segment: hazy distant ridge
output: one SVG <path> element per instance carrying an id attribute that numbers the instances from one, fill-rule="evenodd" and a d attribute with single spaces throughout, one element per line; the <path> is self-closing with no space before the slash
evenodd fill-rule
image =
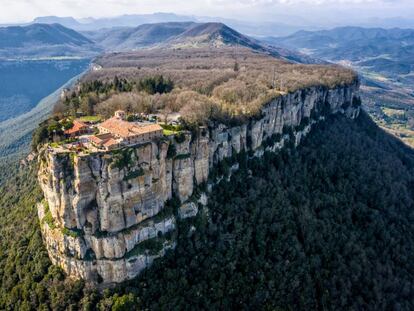
<path id="1" fill-rule="evenodd" d="M 59 24 L 33 24 L 26 26 L 13 26 L 0 28 L 0 58 L 23 58 L 56 57 L 62 56 L 75 57 L 73 56 L 83 57 L 90 56 L 100 51 L 94 43 L 83 35 L 76 31 L 65 27 Z"/>
<path id="2" fill-rule="evenodd" d="M 264 44 L 257 40 L 242 34 L 222 23 L 212 22 L 205 23 L 185 22 L 168 22 L 166 23 L 146 24 L 131 28 L 102 29 L 97 31 L 84 32 L 85 36 L 94 41 L 104 50 L 120 52 L 129 51 L 144 48 L 160 47 L 171 48 L 219 46 L 225 45 L 230 46 L 240 46 L 287 59 L 292 61 L 304 63 L 314 63 L 319 61 L 300 53 Z"/>
<path id="3" fill-rule="evenodd" d="M 277 38 L 265 38 L 265 42 L 292 49 L 301 49 L 316 57 L 335 61 L 348 60 L 358 64 L 356 65 L 371 67 L 374 71 L 390 74 L 407 74 L 414 70 L 414 29 L 402 29 L 396 28 L 392 29 L 372 28 L 350 27 L 342 27 L 330 30 L 316 31 L 300 31 L 290 36 Z"/>

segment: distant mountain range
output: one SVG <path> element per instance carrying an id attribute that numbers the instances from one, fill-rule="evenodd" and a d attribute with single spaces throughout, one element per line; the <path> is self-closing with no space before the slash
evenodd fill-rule
<path id="1" fill-rule="evenodd" d="M 78 56 L 82 57 L 95 55 L 99 51 L 94 42 L 74 30 L 67 28 L 59 24 L 34 24 L 27 26 L 13 26 L 0 28 L 0 58 L 28 58 L 51 57 Z"/>
<path id="2" fill-rule="evenodd" d="M 343 27 L 330 30 L 318 31 L 300 31 L 290 36 L 275 38 L 267 38 L 263 40 L 269 44 L 281 46 L 290 49 L 296 49 L 311 56 L 338 63 L 348 65 L 359 71 L 362 84 L 361 93 L 365 108 L 374 118 L 380 124 L 412 146 L 414 141 L 414 30 L 395 28 L 391 29 L 350 27 Z"/>
<path id="3" fill-rule="evenodd" d="M 270 36 L 287 36 L 304 29 L 311 31 L 347 26 L 370 27 L 393 28 L 397 27 L 402 28 L 414 28 L 414 18 L 395 17 L 393 18 L 360 18 L 356 16 L 352 19 L 339 16 L 332 18 L 321 18 L 317 16 L 297 16 L 280 12 L 275 12 L 272 16 L 272 20 L 238 20 L 237 17 L 233 18 L 212 17 L 206 16 L 182 15 L 171 13 L 131 14 L 122 15 L 111 17 L 95 18 L 91 17 L 85 18 L 80 18 L 52 16 L 43 16 L 35 18 L 33 21 L 17 25 L 24 26 L 36 23 L 52 24 L 57 23 L 77 31 L 95 31 L 104 28 L 135 27 L 143 24 L 154 23 L 177 22 L 196 22 L 200 23 L 211 22 L 221 22 L 242 33 L 251 36 L 263 37 Z M 0 27 L 13 26 L 9 24 L 0 24 Z"/>
<path id="4" fill-rule="evenodd" d="M 146 47 L 171 39 L 173 37 L 181 34 L 194 24 L 193 22 L 175 22 L 173 23 L 146 24 L 135 27 L 127 27 L 104 29 L 94 31 L 84 32 L 85 36 L 94 41 L 105 50 L 117 50 L 117 51 L 134 49 Z"/>
<path id="5" fill-rule="evenodd" d="M 365 68 L 388 75 L 407 75 L 414 70 L 414 30 L 408 29 L 392 29 L 349 27 L 344 27 L 320 31 L 299 31 L 292 35 L 284 37 L 266 37 L 259 40 L 246 36 L 222 23 L 213 22 L 201 23 L 186 21 L 184 22 L 174 22 L 145 24 L 134 27 L 105 28 L 97 30 L 79 32 L 56 23 L 52 24 L 32 24 L 25 26 L 13 26 L 0 28 L 0 58 L 92 57 L 104 52 L 116 52 L 129 51 L 142 48 L 160 47 L 177 48 L 213 46 L 241 46 L 296 62 L 307 63 L 316 63 L 319 59 L 336 62 L 350 62 L 355 66 Z M 64 18 L 49 17 L 38 19 L 46 22 L 63 21 L 67 24 L 79 24 L 80 22 L 72 18 Z M 158 19 L 166 18 L 162 13 Z M 153 20 L 158 15 L 150 15 Z"/>
<path id="6" fill-rule="evenodd" d="M 69 44 L 78 45 L 91 44 L 91 41 L 76 31 L 69 29 L 58 24 L 48 25 L 50 24 L 35 24 L 25 27 L 14 27 L 0 28 L 0 48 L 15 48 L 24 46 L 26 43 L 37 42 L 41 44 Z"/>
<path id="7" fill-rule="evenodd" d="M 207 45 L 220 45 L 224 44 L 231 45 L 239 45 L 248 47 L 259 50 L 260 49 L 265 50 L 263 45 L 257 41 L 249 38 L 221 23 L 205 23 L 183 22 L 170 22 L 166 23 L 146 24 L 133 28 L 126 27 L 106 30 L 105 29 L 91 32 L 85 32 L 85 35 L 95 42 L 105 50 L 120 51 L 133 50 L 139 48 L 158 46 L 181 46 L 190 45 L 194 46 Z"/>
<path id="8" fill-rule="evenodd" d="M 304 28 L 311 29 L 315 29 L 315 27 L 306 26 L 302 23 L 303 19 L 295 18 L 297 17 L 279 15 L 275 18 L 276 22 L 263 21 L 255 22 L 226 18 L 201 16 L 179 15 L 172 13 L 155 13 L 151 14 L 135 14 L 104 18 L 88 18 L 76 19 L 72 17 L 67 17 L 47 16 L 35 18 L 31 23 L 45 23 L 49 24 L 58 23 L 66 27 L 79 31 L 95 31 L 105 28 L 136 27 L 145 24 L 176 22 L 196 22 L 200 23 L 215 22 L 221 22 L 238 31 L 253 36 L 278 36 L 291 34 Z"/>
<path id="9" fill-rule="evenodd" d="M 142 24 L 170 22 L 185 22 L 189 21 L 202 23 L 209 22 L 221 22 L 238 31 L 251 36 L 286 36 L 304 29 L 312 31 L 347 26 L 355 26 L 367 28 L 377 27 L 386 28 L 414 28 L 414 18 L 395 17 L 391 18 L 359 18 L 356 16 L 351 20 L 348 18 L 338 16 L 334 19 L 321 19 L 316 16 L 296 16 L 277 12 L 272 15 L 272 20 L 265 21 L 261 20 L 250 21 L 246 20 L 239 20 L 236 18 L 227 18 L 202 16 L 182 15 L 171 13 L 135 14 L 122 15 L 113 17 L 101 18 L 84 18 L 76 19 L 72 17 L 45 16 L 34 19 L 31 23 L 58 23 L 78 31 L 82 31 L 97 30 L 102 28 L 125 27 L 136 27 Z"/>
<path id="10" fill-rule="evenodd" d="M 104 28 L 123 27 L 135 27 L 142 24 L 152 23 L 173 22 L 177 22 L 196 21 L 196 18 L 191 16 L 178 15 L 171 13 L 155 13 L 153 14 L 145 14 L 123 15 L 114 17 L 102 18 L 84 18 L 78 20 L 72 17 L 64 17 L 50 16 L 38 17 L 33 20 L 33 23 L 48 23 L 46 24 L 58 23 L 66 27 L 68 27 L 78 31 L 87 31 L 96 30 Z"/>
<path id="11" fill-rule="evenodd" d="M 263 43 L 255 39 L 246 36 L 238 32 L 222 23 L 212 22 L 206 23 L 184 22 L 171 22 L 167 23 L 146 24 L 133 28 L 127 27 L 112 29 L 103 29 L 96 31 L 84 32 L 85 36 L 94 41 L 103 49 L 107 51 L 128 51 L 141 48 L 156 47 L 176 48 L 212 46 L 216 47 L 224 45 L 231 46 L 240 46 L 250 48 L 254 50 L 266 53 L 292 61 L 304 63 L 316 63 L 321 61 L 309 57 L 303 54 L 285 49 L 272 46 Z"/>
<path id="12" fill-rule="evenodd" d="M 390 75 L 395 75 L 408 74 L 414 70 L 414 30 L 410 29 L 400 29 L 396 28 L 392 29 L 372 28 L 350 27 L 343 27 L 330 30 L 316 31 L 300 31 L 292 35 L 286 37 L 272 38 L 266 38 L 262 40 L 267 43 L 291 49 L 296 49 L 315 57 L 333 61 L 349 61 L 359 67 L 366 67 L 374 71 Z"/>
<path id="13" fill-rule="evenodd" d="M 292 61 L 304 63 L 313 63 L 318 61 L 302 54 L 264 44 L 255 39 L 250 38 L 221 23 L 168 22 L 168 23 L 144 24 L 134 28 L 126 27 L 85 32 L 82 34 L 59 24 L 33 24 L 26 26 L 17 26 L 0 28 L 0 58 L 7 58 L 77 56 L 87 57 L 95 56 L 101 52 L 116 52 L 129 51 L 144 48 L 160 47 L 171 48 L 201 47 L 238 46 L 250 48 L 256 51 L 265 53 Z"/>

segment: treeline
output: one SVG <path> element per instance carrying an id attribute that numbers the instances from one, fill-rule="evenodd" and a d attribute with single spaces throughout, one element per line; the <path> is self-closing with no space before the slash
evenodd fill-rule
<path id="1" fill-rule="evenodd" d="M 172 91 L 174 84 L 172 80 L 161 75 L 157 75 L 144 78 L 137 81 L 131 81 L 115 76 L 113 80 L 108 82 L 98 80 L 90 81 L 85 81 L 79 84 L 78 87 L 67 93 L 65 97 L 56 104 L 53 115 L 46 120 L 40 123 L 33 133 L 31 146 L 34 151 L 39 144 L 57 140 L 62 140 L 64 130 L 70 128 L 73 124 L 71 120 L 76 117 L 82 115 L 95 115 L 99 114 L 105 117 L 112 116 L 114 111 L 118 109 L 123 109 L 130 113 L 135 112 L 156 112 L 152 109 L 152 105 L 146 100 L 151 96 L 159 96 Z M 137 94 L 131 95 L 133 91 L 144 94 L 139 95 Z M 134 105 L 139 109 L 132 109 Z M 126 97 L 121 95 L 126 93 Z"/>
<path id="2" fill-rule="evenodd" d="M 43 143 L 62 140 L 64 137 L 64 130 L 71 128 L 73 125 L 72 119 L 64 119 L 60 120 L 59 116 L 54 116 L 41 122 L 35 130 L 33 131 L 31 145 L 33 151 L 37 151 L 37 146 Z"/>
<path id="3" fill-rule="evenodd" d="M 164 78 L 162 75 L 158 75 L 154 77 L 150 77 L 143 79 L 139 80 L 137 84 L 137 88 L 139 91 L 143 91 L 149 94 L 153 95 L 158 93 L 159 94 L 167 93 L 171 92 L 174 86 L 174 84 L 172 80 L 168 78 Z"/>
<path id="4" fill-rule="evenodd" d="M 97 95 L 102 94 L 107 94 L 112 91 L 123 92 L 128 92 L 132 90 L 135 83 L 122 78 L 121 79 L 115 76 L 112 81 L 107 82 L 99 80 L 87 81 L 82 82 L 79 87 L 79 95 L 84 96 L 89 93 L 96 93 Z"/>
<path id="5" fill-rule="evenodd" d="M 364 113 L 357 120 L 353 121 L 341 116 L 333 116 L 313 131 L 298 149 L 287 149 L 277 154 L 265 153 L 264 158 L 247 160 L 246 154 L 239 155 L 240 170 L 232 175 L 230 182 L 224 179 L 213 190 L 209 198 L 208 215 L 200 212 L 199 217 L 178 223 L 178 244 L 176 250 L 169 253 L 136 279 L 101 293 L 88 289 L 83 283 L 66 280 L 60 269 L 51 266 L 41 239 L 34 205 L 41 197 L 35 182 L 34 171 L 23 171 L 0 190 L 0 281 L 0 310 L 195 310 L 200 309 L 219 310 L 236 309 L 271 310 L 414 310 L 414 186 L 414 152 L 399 141 L 380 130 Z M 218 170 L 225 175 L 229 170 L 225 161 Z"/>
<path id="6" fill-rule="evenodd" d="M 56 115 L 66 115 L 75 116 L 79 113 L 86 115 L 95 115 L 95 106 L 99 103 L 109 98 L 115 94 L 133 92 L 143 92 L 149 95 L 160 94 L 171 92 L 174 86 L 173 81 L 172 80 L 161 75 L 156 75 L 154 76 L 148 76 L 137 81 L 133 80 L 129 80 L 115 76 L 113 80 L 107 81 L 96 80 L 90 81 L 82 81 L 77 87 L 66 94 L 63 99 L 58 102 L 54 110 Z"/>

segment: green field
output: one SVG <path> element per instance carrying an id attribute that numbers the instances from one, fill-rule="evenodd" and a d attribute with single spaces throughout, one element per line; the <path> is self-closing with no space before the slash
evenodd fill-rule
<path id="1" fill-rule="evenodd" d="M 163 129 L 163 133 L 165 136 L 169 136 L 177 134 L 179 134 L 181 131 L 182 130 L 180 126 L 171 125 L 160 123 L 159 124 Z"/>
<path id="2" fill-rule="evenodd" d="M 383 113 L 389 117 L 400 117 L 405 115 L 405 110 L 400 109 L 396 109 L 392 108 L 382 107 L 382 109 Z"/>
<path id="3" fill-rule="evenodd" d="M 100 122 L 102 120 L 101 116 L 83 116 L 79 118 L 80 121 L 94 123 Z"/>

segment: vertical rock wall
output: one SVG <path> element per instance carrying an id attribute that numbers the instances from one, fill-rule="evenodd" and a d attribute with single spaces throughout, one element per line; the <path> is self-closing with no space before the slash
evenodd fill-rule
<path id="1" fill-rule="evenodd" d="M 186 133 L 178 138 L 168 138 L 115 151 L 87 154 L 64 153 L 46 149 L 42 152 L 38 177 L 45 199 L 38 207 L 43 236 L 52 262 L 60 266 L 73 278 L 82 278 L 92 283 L 116 283 L 135 277 L 156 258 L 162 256 L 166 250 L 175 246 L 173 235 L 176 221 L 172 212 L 164 210 L 165 202 L 175 196 L 184 204 L 190 199 L 196 186 L 207 181 L 211 170 L 220 161 L 242 151 L 251 151 L 260 156 L 265 148 L 274 150 L 282 147 L 289 131 L 293 133 L 296 145 L 310 130 L 312 125 L 328 114 L 342 113 L 353 119 L 359 112 L 358 83 L 330 89 L 320 87 L 313 87 L 278 97 L 263 108 L 262 117 L 232 128 L 221 124 L 201 128 L 196 136 Z M 169 148 L 173 148 L 175 152 L 168 152 Z"/>

